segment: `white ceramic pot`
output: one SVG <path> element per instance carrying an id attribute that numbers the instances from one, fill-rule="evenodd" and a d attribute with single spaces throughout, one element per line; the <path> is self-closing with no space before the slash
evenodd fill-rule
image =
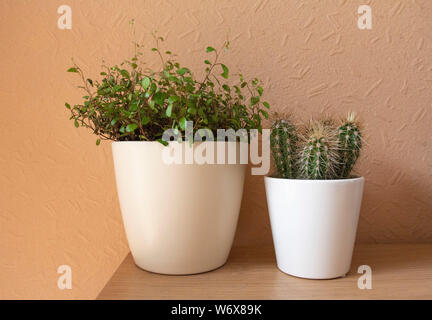
<path id="1" fill-rule="evenodd" d="M 339 180 L 302 180 L 265 177 L 265 185 L 273 238 L 278 268 L 285 273 L 298 277 L 314 279 L 329 279 L 344 276 L 350 268 L 363 192 L 364 177 Z"/>
<path id="2" fill-rule="evenodd" d="M 157 142 L 113 142 L 112 147 L 118 195 L 125 229 L 130 249 L 136 265 L 148 271 L 164 274 L 191 274 L 205 272 L 222 266 L 227 260 L 232 244 L 236 228 L 241 203 L 246 165 L 238 164 L 225 165 L 213 164 L 165 164 L 162 159 L 163 145 Z"/>

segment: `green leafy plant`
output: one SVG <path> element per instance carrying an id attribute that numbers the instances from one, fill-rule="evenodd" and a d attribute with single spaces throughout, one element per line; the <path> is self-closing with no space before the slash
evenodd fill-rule
<path id="1" fill-rule="evenodd" d="M 299 128 L 293 125 L 289 117 L 282 119 L 278 117 L 273 123 L 271 130 L 270 140 L 270 144 L 278 175 L 283 178 L 294 179 L 340 179 L 349 178 L 353 168 L 360 154 L 360 150 L 362 146 L 362 136 L 359 123 L 354 113 L 350 113 L 347 118 L 338 125 L 335 121 L 328 119 L 320 121 L 311 120 L 308 126 L 302 126 Z"/>
<path id="2" fill-rule="evenodd" d="M 193 121 L 194 129 L 208 128 L 216 135 L 216 129 L 258 129 L 261 133 L 263 120 L 268 118 L 269 103 L 262 100 L 263 89 L 258 79 L 246 81 L 240 73 L 235 84 L 227 82 L 231 77 L 228 67 L 220 61 L 221 52 L 229 48 L 229 41 L 225 42 L 220 51 L 208 46 L 205 51 L 211 56 L 204 60 L 205 69 L 203 79 L 199 80 L 189 68 L 180 65 L 170 51 L 163 51 L 160 46 L 164 38 L 155 36 L 156 46 L 150 50 L 156 53 L 161 61 L 161 69 L 156 71 L 143 67 L 142 58 L 142 46 L 135 44 L 135 55 L 129 60 L 125 60 L 119 65 L 110 66 L 102 65 L 101 80 L 96 80 L 85 77 L 83 70 L 76 64 L 66 71 L 78 74 L 83 82 L 79 88 L 84 90 L 83 102 L 72 106 L 68 103 L 65 104 L 71 113 L 70 119 L 74 122 L 75 127 L 86 127 L 99 137 L 96 142 L 97 146 L 102 139 L 117 141 L 159 141 L 165 144 L 161 139 L 165 130 L 174 129 L 184 138 L 186 122 Z"/>

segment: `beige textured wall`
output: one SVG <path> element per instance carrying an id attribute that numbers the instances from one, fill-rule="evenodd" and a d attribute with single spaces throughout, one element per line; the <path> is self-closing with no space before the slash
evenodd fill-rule
<path id="1" fill-rule="evenodd" d="M 81 94 L 73 87 L 79 83 L 76 78 L 65 73 L 72 57 L 91 74 L 96 74 L 102 57 L 109 63 L 114 63 L 131 54 L 129 19 L 136 18 L 137 38 L 152 47 L 150 31 L 155 29 L 168 38 L 165 45 L 180 55 L 182 62 L 201 68 L 206 45 L 219 46 L 229 33 L 233 47 L 223 58 L 233 71 L 240 70 L 246 75 L 259 77 L 265 82 L 266 96 L 276 110 L 290 111 L 302 120 L 325 113 L 341 115 L 352 109 L 358 112 L 367 124 L 368 145 L 358 170 L 367 180 L 358 236 L 359 242 L 403 242 L 432 241 L 432 145 L 431 134 L 432 112 L 432 2 L 428 0 L 391 0 L 369 1 L 346 0 L 310 1 L 263 0 L 219 1 L 46 0 L 42 1 L 2 0 L 0 4 L 0 140 L 0 298 L 94 298 L 128 251 L 116 196 L 109 142 L 95 148 L 95 137 L 74 128 L 63 105 L 65 101 L 78 101 Z M 262 177 L 248 177 L 236 241 L 237 245 L 271 243 Z M 62 264 L 71 265 L 73 273 L 73 289 L 61 291 L 57 287 L 57 267 Z M 357 29 L 357 7 L 366 3 L 373 8 L 373 30 Z M 59 30 L 57 8 L 63 4 L 71 5 L 73 12 L 72 30 Z M 150 52 L 148 56 L 151 65 L 158 61 Z"/>

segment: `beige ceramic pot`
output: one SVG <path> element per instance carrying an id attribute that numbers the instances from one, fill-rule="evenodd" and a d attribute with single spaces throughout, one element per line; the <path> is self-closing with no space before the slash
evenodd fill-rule
<path id="1" fill-rule="evenodd" d="M 112 146 L 117 188 L 124 225 L 130 249 L 137 266 L 151 272 L 176 275 L 206 272 L 222 266 L 227 260 L 232 244 L 236 228 L 241 203 L 246 164 L 166 164 L 162 158 L 164 146 L 157 142 L 114 142 Z M 224 142 L 202 142 L 216 144 L 228 144 Z M 183 143 L 181 148 L 185 149 L 189 146 Z"/>

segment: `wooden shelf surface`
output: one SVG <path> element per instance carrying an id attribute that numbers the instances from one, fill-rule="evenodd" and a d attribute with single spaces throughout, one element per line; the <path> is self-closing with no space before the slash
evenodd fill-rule
<path id="1" fill-rule="evenodd" d="M 130 253 L 125 259 L 98 297 L 98 299 L 257 299 L 432 299 L 432 244 L 379 244 L 375 245 L 356 245 L 350 272 L 346 277 L 329 280 L 312 280 L 297 278 L 286 274 L 277 269 L 273 247 L 234 247 L 227 262 L 223 267 L 211 272 L 196 275 L 184 276 L 168 276 L 146 272 L 135 265 Z M 372 289 L 359 289 L 357 284 L 361 274 L 357 273 L 359 265 L 369 265 L 372 270 Z"/>

